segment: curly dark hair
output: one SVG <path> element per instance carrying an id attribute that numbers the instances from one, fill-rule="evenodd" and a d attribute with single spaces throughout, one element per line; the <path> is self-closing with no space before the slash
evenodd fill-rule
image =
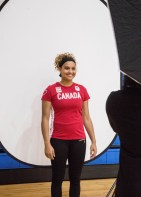
<path id="1" fill-rule="evenodd" d="M 69 61 L 74 61 L 76 64 L 76 60 L 73 54 L 71 53 L 65 52 L 67 53 L 58 54 L 55 59 L 54 66 L 55 64 L 55 69 L 58 70 L 60 70 L 58 69 L 62 66 L 62 62 L 64 59 L 68 59 L 68 61 L 71 60 Z"/>

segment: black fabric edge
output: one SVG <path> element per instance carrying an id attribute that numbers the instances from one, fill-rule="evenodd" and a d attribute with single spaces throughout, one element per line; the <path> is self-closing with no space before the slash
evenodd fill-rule
<path id="1" fill-rule="evenodd" d="M 107 3 L 103 0 L 99 0 L 104 4 L 107 8 Z"/>
<path id="2" fill-rule="evenodd" d="M 2 10 L 5 5 L 6 5 L 9 0 L 5 0 L 0 6 L 0 12 Z"/>

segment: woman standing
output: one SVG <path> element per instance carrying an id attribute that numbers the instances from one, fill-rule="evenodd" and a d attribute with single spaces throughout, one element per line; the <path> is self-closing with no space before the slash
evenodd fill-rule
<path id="1" fill-rule="evenodd" d="M 89 95 L 85 87 L 79 84 L 73 82 L 73 80 L 76 75 L 76 62 L 75 58 L 72 54 L 68 53 L 58 54 L 55 60 L 55 67 L 60 73 L 61 81 L 48 86 L 44 92 L 42 98 L 42 122 L 41 124 L 45 147 L 45 155 L 51 160 L 52 168 L 52 180 L 51 191 L 52 197 L 62 197 L 62 183 L 64 178 L 66 165 L 66 161 L 68 160 L 69 168 L 69 176 L 70 184 L 69 197 L 80 197 L 80 180 L 82 169 L 84 162 L 86 146 L 86 138 L 84 130 L 84 126 L 91 140 L 90 153 L 91 158 L 95 157 L 97 151 L 96 142 L 95 138 L 93 125 L 89 113 L 88 105 Z M 49 121 L 50 115 L 52 108 L 54 112 L 53 131 L 50 138 L 49 131 Z"/>

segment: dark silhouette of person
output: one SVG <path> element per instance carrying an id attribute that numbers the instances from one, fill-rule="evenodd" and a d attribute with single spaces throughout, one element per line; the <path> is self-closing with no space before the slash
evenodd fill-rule
<path id="1" fill-rule="evenodd" d="M 111 92 L 107 99 L 106 104 L 106 111 L 110 124 L 114 131 L 119 135 L 120 143 L 120 147 L 119 168 L 117 178 L 115 193 L 115 197 L 141 197 L 141 85 L 133 80 L 129 77 L 125 75 L 124 78 L 124 84 L 123 89 Z"/>

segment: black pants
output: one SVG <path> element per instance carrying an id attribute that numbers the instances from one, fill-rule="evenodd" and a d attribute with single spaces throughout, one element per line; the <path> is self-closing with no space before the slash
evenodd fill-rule
<path id="1" fill-rule="evenodd" d="M 52 138 L 51 141 L 51 143 L 55 151 L 55 159 L 53 160 L 51 160 L 52 166 L 52 180 L 51 191 L 52 197 L 62 197 L 62 184 L 64 177 L 65 174 L 66 162 L 68 158 L 69 170 L 69 175 L 70 185 L 69 196 L 72 197 L 79 197 L 80 195 L 80 178 L 84 161 L 85 155 L 86 145 L 86 141 L 84 140 L 63 140 Z"/>

